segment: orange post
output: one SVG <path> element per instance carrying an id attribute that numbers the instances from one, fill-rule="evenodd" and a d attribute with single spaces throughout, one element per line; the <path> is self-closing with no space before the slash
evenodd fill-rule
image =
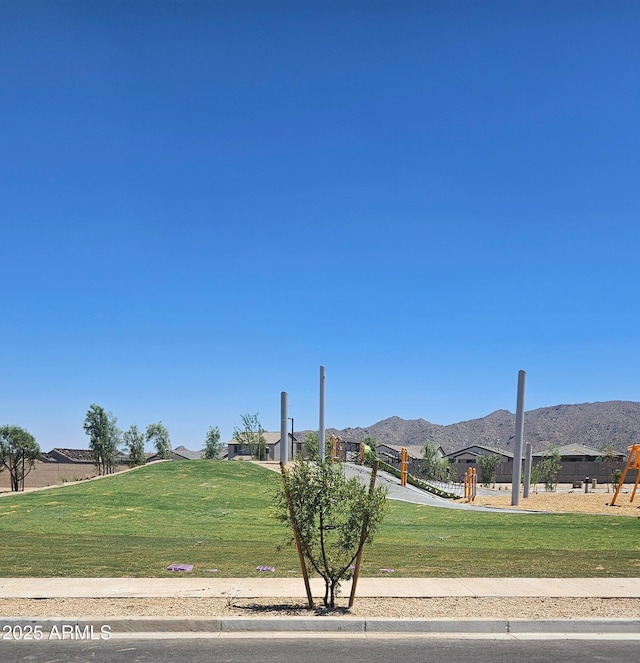
<path id="1" fill-rule="evenodd" d="M 477 482 L 477 475 L 476 468 L 469 468 L 464 474 L 464 499 L 466 502 L 470 502 L 474 501 L 476 496 Z"/>
<path id="2" fill-rule="evenodd" d="M 636 444 L 628 447 L 629 455 L 625 466 L 622 472 L 616 491 L 612 500 L 609 506 L 614 506 L 619 493 L 624 483 L 628 470 L 637 470 L 637 475 L 630 501 L 633 502 L 640 479 L 640 445 Z"/>
<path id="3" fill-rule="evenodd" d="M 408 452 L 406 447 L 401 447 L 401 468 L 400 466 L 401 473 L 401 486 L 407 486 L 408 468 Z"/>
<path id="4" fill-rule="evenodd" d="M 475 501 L 477 490 L 477 472 L 476 468 L 472 468 L 472 497 L 471 501 Z"/>
<path id="5" fill-rule="evenodd" d="M 359 462 L 361 465 L 364 464 L 364 443 L 361 441 L 359 444 Z"/>

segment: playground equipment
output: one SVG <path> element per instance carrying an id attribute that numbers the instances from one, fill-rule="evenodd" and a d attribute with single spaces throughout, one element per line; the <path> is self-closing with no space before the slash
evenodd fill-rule
<path id="1" fill-rule="evenodd" d="M 464 479 L 463 483 L 464 487 L 464 498 L 465 502 L 472 502 L 476 499 L 477 485 L 477 473 L 476 468 L 469 468 L 464 474 Z"/>
<path id="2" fill-rule="evenodd" d="M 619 493 L 624 483 L 626 475 L 629 470 L 637 470 L 637 475 L 633 490 L 631 495 L 630 502 L 633 502 L 640 479 L 640 444 L 635 444 L 628 447 L 629 455 L 625 466 L 622 472 L 616 491 L 612 500 L 609 506 L 614 506 Z"/>
<path id="3" fill-rule="evenodd" d="M 408 451 L 406 447 L 401 447 L 401 454 L 400 458 L 401 462 L 400 464 L 401 482 L 401 486 L 407 486 L 408 470 Z"/>
<path id="4" fill-rule="evenodd" d="M 330 440 L 331 459 L 332 463 L 340 462 L 342 453 L 342 437 L 338 436 L 331 435 Z"/>

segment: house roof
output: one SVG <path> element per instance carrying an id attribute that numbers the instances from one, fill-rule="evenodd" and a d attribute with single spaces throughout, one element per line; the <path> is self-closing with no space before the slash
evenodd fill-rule
<path id="1" fill-rule="evenodd" d="M 602 451 L 581 444 L 575 443 L 557 447 L 557 450 L 561 457 L 564 456 L 593 456 L 598 457 L 604 455 Z M 533 454 L 533 456 L 539 457 L 545 455 L 546 451 L 541 451 Z M 621 457 L 625 455 L 621 453 L 617 454 Z"/>
<path id="2" fill-rule="evenodd" d="M 409 456 L 418 459 L 423 457 L 423 451 L 424 445 L 407 445 L 397 444 L 381 443 L 378 445 L 378 449 L 381 450 L 385 448 L 395 451 L 399 455 L 403 447 L 406 448 Z M 442 456 L 444 457 L 444 450 L 439 445 L 438 448 Z"/>
<path id="3" fill-rule="evenodd" d="M 261 434 L 267 445 L 274 445 L 279 444 L 281 435 L 279 431 L 275 432 L 261 431 Z M 233 437 L 225 446 L 226 449 L 230 445 L 239 444 Z M 292 440 L 297 441 L 297 436 L 294 435 Z M 292 433 L 288 432 L 289 439 L 291 439 L 291 434 Z"/>
<path id="4" fill-rule="evenodd" d="M 194 451 L 188 450 L 185 446 L 181 445 L 173 449 L 173 453 L 187 459 L 194 460 L 202 459 L 204 456 L 204 450 Z"/>
<path id="5" fill-rule="evenodd" d="M 484 453 L 495 454 L 509 458 L 513 458 L 513 452 L 497 448 L 494 448 L 479 444 L 474 444 L 447 454 L 446 458 L 451 458 L 456 457 L 465 453 L 476 453 L 476 450 L 479 450 L 476 455 Z"/>
<path id="6" fill-rule="evenodd" d="M 94 458 L 92 453 L 90 450 L 80 449 L 54 448 L 45 456 L 51 459 L 57 459 L 61 456 L 69 462 L 94 462 Z"/>

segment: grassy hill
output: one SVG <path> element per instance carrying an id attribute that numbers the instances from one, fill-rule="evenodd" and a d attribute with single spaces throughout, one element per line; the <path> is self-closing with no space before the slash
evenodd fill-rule
<path id="1" fill-rule="evenodd" d="M 265 575 L 255 570 L 259 565 L 275 566 L 277 576 L 300 576 L 296 552 L 285 545 L 288 531 L 273 518 L 272 495 L 281 482 L 278 474 L 249 463 L 218 461 L 163 462 L 99 480 L 0 498 L 0 548 L 3 576 L 138 577 L 161 577 L 170 574 L 165 569 L 170 563 L 194 563 L 193 575 L 235 577 Z M 394 568 L 396 576 L 636 576 L 640 568 L 639 521 L 634 518 L 574 515 L 526 515 L 469 512 L 390 502 L 385 520 L 374 545 L 365 550 L 363 576 L 381 575 L 381 568 Z"/>

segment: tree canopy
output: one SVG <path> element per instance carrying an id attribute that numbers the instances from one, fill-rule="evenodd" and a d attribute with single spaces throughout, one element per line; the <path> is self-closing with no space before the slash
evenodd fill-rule
<path id="1" fill-rule="evenodd" d="M 220 431 L 218 427 L 209 427 L 205 440 L 205 448 L 204 459 L 217 460 L 221 458 L 223 444 L 220 440 Z"/>
<path id="2" fill-rule="evenodd" d="M 247 414 L 241 415 L 242 427 L 235 427 L 233 433 L 233 438 L 235 442 L 248 450 L 253 459 L 260 460 L 267 460 L 267 449 L 262 427 L 259 420 L 258 413 L 253 414 Z"/>
<path id="3" fill-rule="evenodd" d="M 477 459 L 480 469 L 480 481 L 484 487 L 487 487 L 494 483 L 495 485 L 497 469 L 500 463 L 500 456 L 497 454 L 484 455 L 486 454 L 478 454 Z"/>
<path id="4" fill-rule="evenodd" d="M 121 433 L 116 424 L 117 420 L 111 413 L 107 413 L 102 407 L 93 403 L 88 409 L 83 426 L 86 434 L 90 437 L 90 447 L 96 467 L 101 475 L 109 474 L 114 471 L 115 459 L 121 440 Z"/>
<path id="5" fill-rule="evenodd" d="M 124 442 L 129 452 L 130 460 L 131 465 L 136 466 L 146 464 L 146 457 L 144 448 L 145 440 L 145 435 L 140 431 L 138 429 L 136 425 L 132 425 L 129 430 L 124 433 Z"/>
<path id="6" fill-rule="evenodd" d="M 24 429 L 17 426 L 5 425 L 0 428 L 0 471 L 5 469 L 9 470 L 12 491 L 24 490 L 24 478 L 30 472 L 41 452 L 39 446 L 34 437 Z"/>
<path id="7" fill-rule="evenodd" d="M 168 429 L 160 422 L 149 424 L 146 430 L 146 437 L 147 441 L 153 441 L 155 445 L 158 456 L 162 459 L 170 459 L 172 451 Z"/>
<path id="8" fill-rule="evenodd" d="M 438 446 L 427 441 L 422 448 L 423 457 L 420 464 L 420 469 L 424 478 L 436 481 L 449 481 L 451 473 L 451 464 L 447 459 L 441 456 Z"/>
<path id="9" fill-rule="evenodd" d="M 545 484 L 545 491 L 554 491 L 557 485 L 558 475 L 561 468 L 561 457 L 558 448 L 551 444 L 543 453 L 541 460 L 537 464 L 537 478 Z"/>

